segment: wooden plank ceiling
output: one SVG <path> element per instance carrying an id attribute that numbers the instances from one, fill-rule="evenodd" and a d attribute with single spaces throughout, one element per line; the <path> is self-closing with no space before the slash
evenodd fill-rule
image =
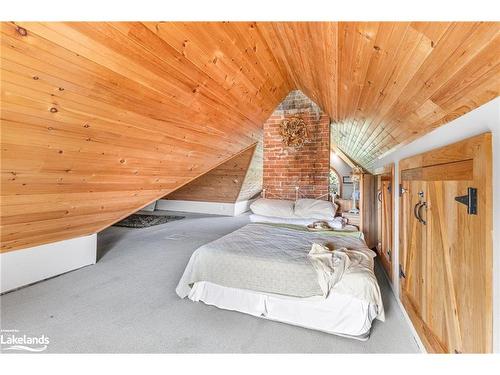
<path id="1" fill-rule="evenodd" d="M 258 140 L 263 122 L 290 90 L 298 88 L 320 105 L 333 121 L 332 134 L 340 149 L 366 168 L 370 168 L 374 158 L 443 124 L 499 95 L 499 23 L 74 23 L 19 23 L 1 23 L 2 252 L 97 232 L 152 201 L 167 194 L 213 168 Z"/>
<path id="2" fill-rule="evenodd" d="M 500 23 L 430 22 L 341 22 L 337 23 L 284 23 L 266 24 L 266 37 L 281 65 L 286 67 L 293 85 L 299 88 L 329 114 L 332 120 L 332 137 L 340 149 L 369 171 L 375 159 L 398 146 L 403 145 L 493 99 L 500 94 Z"/>
<path id="3" fill-rule="evenodd" d="M 165 199 L 191 201 L 230 203 L 234 203 L 240 200 L 248 199 L 259 193 L 262 189 L 262 153 L 256 155 L 257 143 L 249 148 L 237 154 L 217 167 L 197 178 L 166 196 Z M 254 162 L 261 164 L 257 168 L 249 168 L 254 159 L 258 159 Z M 243 194 L 243 199 L 239 198 Z M 258 173 L 254 173 L 256 169 Z M 253 174 L 249 175 L 253 170 Z"/>
<path id="4" fill-rule="evenodd" d="M 292 88 L 254 23 L 20 23 L 1 24 L 2 174 L 2 250 L 6 251 L 97 232 L 204 173 L 259 140 L 263 122 Z"/>

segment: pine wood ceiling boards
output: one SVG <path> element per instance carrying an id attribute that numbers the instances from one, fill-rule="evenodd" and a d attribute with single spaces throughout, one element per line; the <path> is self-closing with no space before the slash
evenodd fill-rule
<path id="1" fill-rule="evenodd" d="M 273 55 L 253 23 L 1 23 L 2 175 L 2 252 L 97 232 L 215 167 L 228 158 L 255 143 L 261 136 L 261 125 L 291 89 Z"/>
<path id="2" fill-rule="evenodd" d="M 370 169 L 374 159 L 396 147 L 405 144 L 487 102 L 498 96 L 500 89 L 500 23 L 484 23 L 480 22 L 424 23 L 349 23 L 338 23 L 338 79 L 339 83 L 337 117 L 332 116 L 335 123 L 332 127 L 333 136 L 341 149 L 360 164 Z"/>
<path id="3" fill-rule="evenodd" d="M 408 142 L 498 96 L 500 69 L 499 23 L 336 23 L 204 23 L 27 23 L 1 23 L 2 250 L 7 251 L 92 233 L 101 230 L 150 202 L 171 192 L 253 144 L 261 135 L 262 124 L 290 90 L 298 88 L 315 101 L 333 119 L 332 138 L 349 157 L 369 169 L 374 159 L 397 146 Z"/>
<path id="4" fill-rule="evenodd" d="M 234 203 L 237 201 L 245 182 L 248 170 L 256 149 L 256 144 L 213 169 L 166 196 L 165 199 L 176 200 L 229 203 Z M 260 189 L 252 194 L 253 196 L 261 190 L 262 172 L 262 166 L 261 164 L 259 177 L 260 183 Z"/>
<path id="5" fill-rule="evenodd" d="M 318 22 L 304 23 L 294 22 L 290 23 L 263 23 L 259 24 L 280 65 L 285 67 L 292 85 L 300 89 L 320 106 L 332 119 L 332 137 L 339 148 L 364 167 L 370 170 L 375 159 L 399 145 L 403 145 L 493 99 L 500 94 L 500 23 L 472 22 L 352 22 L 326 23 Z"/>

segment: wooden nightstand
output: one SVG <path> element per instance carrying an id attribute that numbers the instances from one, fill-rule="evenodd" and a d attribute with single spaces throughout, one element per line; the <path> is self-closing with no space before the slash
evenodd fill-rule
<path id="1" fill-rule="evenodd" d="M 347 219 L 348 220 L 348 224 L 355 225 L 359 227 L 360 225 L 360 216 L 361 215 L 347 212 L 342 212 L 342 217 Z"/>

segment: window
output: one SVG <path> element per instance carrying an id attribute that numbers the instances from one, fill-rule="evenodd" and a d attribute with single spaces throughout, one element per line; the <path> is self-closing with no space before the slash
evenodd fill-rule
<path id="1" fill-rule="evenodd" d="M 340 176 L 336 170 L 334 169 L 330 169 L 329 178 L 329 191 L 331 196 L 333 197 L 337 196 L 341 196 L 341 192 L 342 184 Z"/>

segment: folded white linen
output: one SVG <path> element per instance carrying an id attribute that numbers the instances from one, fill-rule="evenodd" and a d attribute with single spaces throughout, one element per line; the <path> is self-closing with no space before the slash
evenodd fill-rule
<path id="1" fill-rule="evenodd" d="M 318 281 L 323 292 L 323 296 L 327 298 L 330 291 L 342 277 L 345 270 L 349 265 L 349 258 L 344 251 L 348 249 L 343 248 L 331 251 L 330 249 L 317 243 L 313 243 L 309 254 L 310 260 L 317 273 Z"/>
<path id="2" fill-rule="evenodd" d="M 310 260 L 317 273 L 318 281 L 325 297 L 325 298 L 332 292 L 349 295 L 374 304 L 378 306 L 378 314 L 377 319 L 385 322 L 385 315 L 380 290 L 373 271 L 373 264 L 374 252 L 363 250 L 349 250 L 346 248 L 340 248 L 332 251 L 327 247 L 317 243 L 313 243 L 309 254 Z"/>

